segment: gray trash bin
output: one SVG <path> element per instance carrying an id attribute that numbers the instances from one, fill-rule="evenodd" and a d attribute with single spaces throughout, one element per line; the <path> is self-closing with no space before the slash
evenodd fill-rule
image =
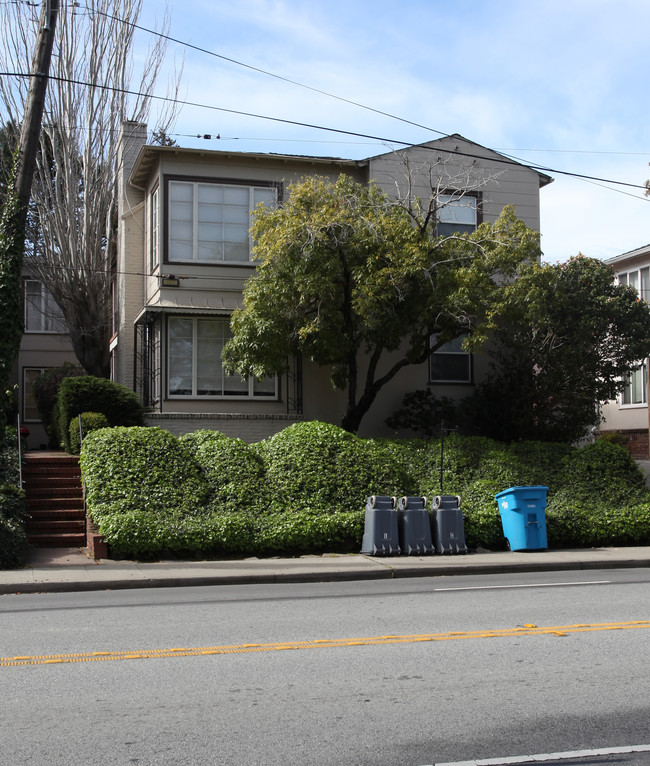
<path id="1" fill-rule="evenodd" d="M 380 496 L 370 496 L 366 502 L 365 522 L 361 553 L 366 555 L 379 556 L 400 555 L 400 550 L 398 528 L 398 514 L 395 507 L 396 497 Z"/>
<path id="2" fill-rule="evenodd" d="M 404 496 L 399 499 L 398 508 L 398 527 L 401 552 L 408 555 L 425 555 L 434 553 L 431 532 L 431 523 L 430 516 L 427 506 L 427 497 L 418 497 Z"/>
<path id="3" fill-rule="evenodd" d="M 460 507 L 460 496 L 440 495 L 433 499 L 431 509 L 431 521 L 433 529 L 434 545 L 436 553 L 467 553 L 468 551 L 465 541 L 463 516 Z"/>

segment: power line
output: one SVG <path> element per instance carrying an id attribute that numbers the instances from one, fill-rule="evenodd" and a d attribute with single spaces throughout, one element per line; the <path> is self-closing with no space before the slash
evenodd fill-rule
<path id="1" fill-rule="evenodd" d="M 310 123 L 265 115 L 176 99 L 168 96 L 159 96 L 96 83 L 50 75 L 50 80 L 115 92 L 138 97 L 147 97 L 153 100 L 227 113 L 334 133 L 372 140 L 387 145 L 396 145 L 404 147 L 412 146 L 412 142 Z M 529 163 L 521 159 L 504 155 L 493 157 L 447 148 L 431 147 L 421 144 L 422 148 L 434 152 L 440 152 L 475 159 L 487 160 L 501 164 L 513 165 L 522 165 L 541 172 L 638 189 L 646 190 L 645 185 L 641 185 L 546 167 Z M 0 76 L 11 76 L 29 78 L 30 74 L 11 72 L 0 72 Z"/>

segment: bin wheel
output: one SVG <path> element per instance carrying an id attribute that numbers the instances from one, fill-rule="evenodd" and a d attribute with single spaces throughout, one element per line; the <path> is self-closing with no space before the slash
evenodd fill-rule
<path id="1" fill-rule="evenodd" d="M 506 538 L 505 540 L 506 548 L 509 552 L 511 549 L 511 548 L 509 540 Z"/>

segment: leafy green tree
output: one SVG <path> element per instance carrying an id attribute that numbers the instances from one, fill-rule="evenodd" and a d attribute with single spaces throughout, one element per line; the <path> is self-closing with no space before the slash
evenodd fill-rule
<path id="1" fill-rule="evenodd" d="M 515 218 L 513 210 L 507 208 L 493 225 L 483 224 L 472 235 L 437 237 L 431 207 L 397 203 L 372 184 L 366 187 L 343 175 L 334 183 L 321 177 L 310 177 L 291 187 L 288 200 L 278 209 L 258 209 L 251 229 L 259 268 L 244 288 L 243 307 L 231 319 L 232 337 L 223 351 L 227 368 L 247 377 L 279 374 L 286 370 L 288 355 L 299 354 L 328 369 L 333 387 L 347 391 L 347 406 L 340 425 L 355 432 L 380 391 L 406 365 L 422 363 L 447 341 L 468 335 L 468 344 L 479 344 L 495 323 L 507 277 L 524 261 L 538 256 L 538 235 Z"/>
<path id="2" fill-rule="evenodd" d="M 508 321 L 494 333 L 498 344 L 493 353 L 493 372 L 470 402 L 465 403 L 465 416 L 470 412 L 473 425 L 486 435 L 508 441 L 523 439 L 571 442 L 583 437 L 597 421 L 597 405 L 613 398 L 623 387 L 625 374 L 650 354 L 650 309 L 631 287 L 615 284 L 612 269 L 597 259 L 577 256 L 562 264 L 529 265 L 508 289 L 508 299 L 504 305 Z"/>

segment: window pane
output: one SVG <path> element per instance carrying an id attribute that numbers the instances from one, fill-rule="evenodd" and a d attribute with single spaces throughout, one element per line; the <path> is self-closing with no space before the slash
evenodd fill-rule
<path id="1" fill-rule="evenodd" d="M 254 396 L 266 396 L 271 397 L 276 395 L 276 378 L 265 377 L 260 380 L 253 380 L 253 392 Z"/>
<path id="2" fill-rule="evenodd" d="M 650 297 L 650 267 L 645 267 L 640 270 L 640 296 L 643 300 L 648 301 Z"/>
<path id="3" fill-rule="evenodd" d="M 193 189 L 194 185 L 191 183 L 172 181 L 169 185 L 169 197 L 172 202 L 181 201 L 188 202 L 192 202 L 193 198 Z"/>
<path id="4" fill-rule="evenodd" d="M 250 195 L 249 187 L 243 186 L 232 186 L 230 187 L 224 187 L 224 203 L 227 204 L 242 205 L 248 208 L 250 203 L 249 201 Z"/>
<path id="5" fill-rule="evenodd" d="M 445 223 L 449 223 L 470 224 L 475 226 L 477 221 L 476 212 L 477 198 L 468 196 L 460 197 L 455 197 L 451 195 L 441 195 L 439 201 L 441 206 L 438 211 L 438 221 Z"/>
<path id="6" fill-rule="evenodd" d="M 223 186 L 216 184 L 199 184 L 198 189 L 198 203 L 206 203 L 210 205 L 220 206 L 223 202 Z"/>
<path id="7" fill-rule="evenodd" d="M 25 327 L 26 331 L 37 332 L 42 331 L 42 296 L 41 283 L 34 280 L 27 280 L 25 283 Z"/>
<path id="8" fill-rule="evenodd" d="M 452 354 L 436 353 L 431 358 L 431 380 L 441 382 L 445 381 L 450 382 L 470 382 L 470 375 L 469 354 Z"/>
<path id="9" fill-rule="evenodd" d="M 638 276 L 639 276 L 638 271 L 628 272 L 628 284 L 633 287 L 638 291 L 638 285 L 639 281 Z"/>
<path id="10" fill-rule="evenodd" d="M 169 394 L 174 395 L 192 395 L 193 342 L 193 321 L 189 319 L 169 318 Z"/>
<path id="11" fill-rule="evenodd" d="M 274 207 L 276 203 L 276 190 L 274 187 L 262 188 L 258 187 L 254 189 L 253 196 L 253 208 L 257 207 L 258 204 L 262 203 L 269 207 Z"/>

